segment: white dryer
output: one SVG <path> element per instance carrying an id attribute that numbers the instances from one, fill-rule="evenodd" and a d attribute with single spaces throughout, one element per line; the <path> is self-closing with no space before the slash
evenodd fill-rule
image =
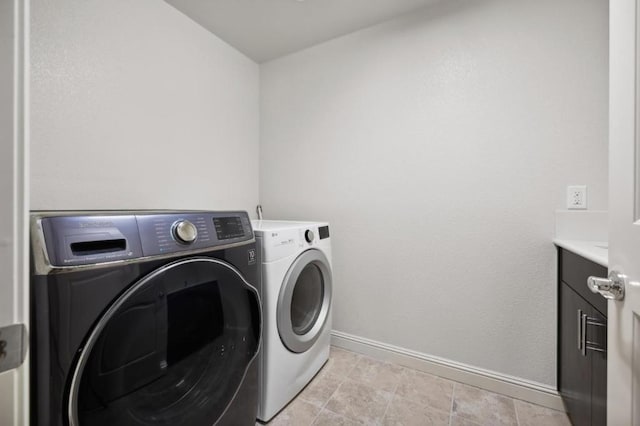
<path id="1" fill-rule="evenodd" d="M 261 290 L 263 309 L 263 336 L 260 363 L 259 381 L 260 391 L 258 419 L 268 421 L 291 401 L 310 381 L 328 359 L 330 348 L 332 289 L 331 249 L 328 223 L 275 221 L 262 220 L 253 222 L 261 265 Z"/>

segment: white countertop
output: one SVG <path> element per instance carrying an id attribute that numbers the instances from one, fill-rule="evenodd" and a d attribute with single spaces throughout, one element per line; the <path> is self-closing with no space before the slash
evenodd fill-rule
<path id="1" fill-rule="evenodd" d="M 557 246 L 565 249 L 603 266 L 608 267 L 608 241 L 585 241 L 581 240 L 559 239 L 557 238 L 552 241 Z"/>

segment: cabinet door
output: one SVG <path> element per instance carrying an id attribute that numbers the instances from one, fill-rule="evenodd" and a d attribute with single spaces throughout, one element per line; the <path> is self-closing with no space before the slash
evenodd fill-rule
<path id="1" fill-rule="evenodd" d="M 579 348 L 581 323 L 581 314 L 592 314 L 592 308 L 576 293 L 565 283 L 561 283 L 559 295 L 560 322 L 559 327 L 559 345 L 558 388 L 564 400 L 570 419 L 574 425 L 591 425 L 591 396 L 592 380 L 590 355 L 584 356 Z"/>
<path id="2" fill-rule="evenodd" d="M 607 333 L 606 323 L 607 319 L 598 311 L 592 308 L 590 316 L 591 321 L 601 325 L 596 325 L 590 324 L 587 329 L 587 339 L 590 343 L 589 348 L 587 356 L 591 359 L 592 385 L 591 406 L 592 426 L 602 426 L 606 425 L 607 415 L 606 411 L 607 403 L 607 359 L 606 355 Z"/>

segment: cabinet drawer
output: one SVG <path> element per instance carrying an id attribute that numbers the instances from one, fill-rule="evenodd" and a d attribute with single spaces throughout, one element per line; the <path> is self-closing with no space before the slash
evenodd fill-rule
<path id="1" fill-rule="evenodd" d="M 559 260 L 558 264 L 560 269 L 559 274 L 561 280 L 569 286 L 606 317 L 607 315 L 607 300 L 600 295 L 591 292 L 587 286 L 587 280 L 589 276 L 607 277 L 607 268 L 597 264 L 578 255 L 564 249 L 559 249 Z"/>

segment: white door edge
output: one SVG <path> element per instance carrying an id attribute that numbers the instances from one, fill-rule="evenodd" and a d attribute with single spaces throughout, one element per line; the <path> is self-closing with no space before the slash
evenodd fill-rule
<path id="1" fill-rule="evenodd" d="M 640 309 L 640 265 L 637 260 L 640 256 L 640 225 L 638 221 L 640 195 L 638 188 L 640 169 L 638 130 L 639 119 L 638 114 L 638 76 L 639 39 L 638 24 L 638 0 L 611 0 L 610 5 L 610 70 L 609 75 L 610 97 L 609 120 L 609 271 L 617 271 L 628 276 L 624 300 L 612 300 L 608 301 L 607 384 L 607 424 L 612 425 L 640 425 L 640 390 L 633 382 L 633 376 L 640 377 L 640 361 L 633 359 L 633 355 L 640 347 L 640 337 L 637 332 Z"/>
<path id="2" fill-rule="evenodd" d="M 11 61 L 13 65 L 12 76 L 13 80 L 12 105 L 7 109 L 3 109 L 3 115 L 8 111 L 11 116 L 5 122 L 11 124 L 5 135 L 8 142 L 7 150 L 13 154 L 7 168 L 0 173 L 0 177 L 10 183 L 0 196 L 0 202 L 12 207 L 3 211 L 3 218 L 8 215 L 6 225 L 11 226 L 11 230 L 7 232 L 4 256 L 11 252 L 11 260 L 0 273 L 0 279 L 6 285 L 0 289 L 0 297 L 7 297 L 10 301 L 8 305 L 10 312 L 4 317 L 2 326 L 13 324 L 23 324 L 29 329 L 29 233 L 28 227 L 29 205 L 28 159 L 29 155 L 29 32 L 30 0 L 10 0 L 9 5 L 5 4 L 6 9 L 13 12 L 4 22 L 9 24 L 13 33 L 13 47 L 3 52 L 1 60 Z M 29 365 L 28 356 L 20 367 L 2 373 L 0 380 L 0 396 L 11 410 L 1 415 L 4 424 L 18 426 L 29 424 Z M 11 84 L 7 79 L 4 84 Z"/>

